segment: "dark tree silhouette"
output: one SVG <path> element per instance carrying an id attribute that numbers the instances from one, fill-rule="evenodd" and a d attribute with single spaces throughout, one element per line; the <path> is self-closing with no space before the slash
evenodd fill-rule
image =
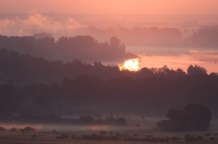
<path id="1" fill-rule="evenodd" d="M 143 68 L 137 72 L 121 71 L 115 66 L 106 66 L 98 61 L 92 64 L 88 64 L 76 59 L 71 62 L 65 63 L 61 61 L 49 61 L 41 57 L 33 57 L 27 54 L 20 54 L 11 50 L 4 49 L 0 49 L 0 110 L 2 113 L 13 112 L 28 113 L 41 112 L 45 112 L 45 110 L 49 113 L 68 114 L 83 113 L 83 115 L 89 115 L 92 113 L 107 112 L 128 113 L 135 113 L 150 116 L 158 115 L 163 117 L 163 113 L 176 105 L 181 106 L 190 103 L 200 103 L 204 105 L 208 105 L 213 112 L 213 116 L 218 116 L 218 107 L 217 103 L 218 99 L 218 77 L 217 73 L 212 73 L 208 75 L 203 68 L 196 66 L 190 66 L 188 75 L 182 69 L 174 70 L 170 69 L 166 66 L 159 68 Z M 179 113 L 174 111 L 168 113 L 168 118 L 172 117 L 172 113 Z M 199 72 L 192 72 L 197 70 Z"/>
<path id="2" fill-rule="evenodd" d="M 176 109 L 171 109 L 167 112 L 166 117 L 169 119 L 167 120 L 163 120 L 157 123 L 157 127 L 161 130 L 170 131 L 187 131 L 206 130 L 209 128 L 212 115 L 211 116 L 211 111 L 207 108 L 200 104 L 188 104 L 182 111 L 174 110 Z"/>
<path id="3" fill-rule="evenodd" d="M 187 70 L 188 75 L 192 76 L 196 75 L 200 76 L 198 75 L 207 75 L 207 70 L 204 68 L 196 65 L 194 66 L 190 65 Z"/>
<path id="4" fill-rule="evenodd" d="M 136 58 L 137 55 L 127 52 L 126 51 L 125 45 L 121 43 L 121 42 L 118 38 L 114 37 L 110 38 L 110 42 L 99 42 L 90 36 L 85 36 L 65 37 L 60 37 L 57 41 L 53 38 L 51 34 L 45 33 L 38 33 L 33 36 L 17 37 L 9 37 L 0 35 L 0 48 L 4 48 L 8 49 L 13 50 L 22 54 L 27 53 L 33 56 L 42 57 L 49 60 L 58 60 L 70 62 L 73 59 L 79 59 L 91 63 L 94 61 L 119 61 L 125 59 Z"/>
<path id="5" fill-rule="evenodd" d="M 183 42 L 190 46 L 194 47 L 205 48 L 207 47 L 212 48 L 217 48 L 218 44 L 217 38 L 218 36 L 218 26 L 217 25 L 213 26 L 204 26 L 199 29 L 195 32 L 188 38 Z"/>
<path id="6" fill-rule="evenodd" d="M 187 121 L 187 125 L 192 131 L 192 129 L 195 130 L 205 130 L 209 128 L 212 115 L 210 110 L 202 105 L 198 104 L 190 104 L 186 106 L 183 110 L 185 114 L 186 119 L 187 117 L 186 123 Z"/>

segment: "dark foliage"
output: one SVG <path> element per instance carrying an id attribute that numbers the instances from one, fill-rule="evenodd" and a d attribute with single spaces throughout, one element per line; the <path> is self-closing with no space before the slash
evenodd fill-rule
<path id="1" fill-rule="evenodd" d="M 207 75 L 207 70 L 205 68 L 197 66 L 194 66 L 190 65 L 187 70 L 188 75 L 193 76 L 202 76 Z"/>
<path id="2" fill-rule="evenodd" d="M 180 69 L 176 70 L 171 70 L 165 66 L 161 68 L 151 68 L 153 69 L 143 68 L 139 72 L 119 71 L 118 67 L 106 66 L 97 61 L 93 65 L 84 63 L 78 60 L 66 63 L 59 61 L 48 61 L 42 58 L 32 57 L 26 54 L 20 54 L 4 49 L 0 49 L 0 56 L 0 118 L 6 118 L 15 113 L 33 114 L 34 113 L 77 114 L 91 115 L 101 112 L 109 113 L 110 112 L 115 112 L 119 114 L 130 113 L 156 116 L 161 115 L 166 111 L 172 107 L 180 108 L 188 103 L 200 103 L 210 108 L 215 116 L 218 116 L 217 112 L 218 76 L 216 73 L 207 74 L 204 69 L 197 66 L 189 66 L 190 72 L 186 73 Z"/>
<path id="3" fill-rule="evenodd" d="M 22 54 L 28 53 L 32 56 L 43 57 L 49 60 L 59 60 L 71 62 L 74 59 L 79 59 L 87 62 L 100 61 L 118 61 L 131 58 L 136 58 L 137 56 L 131 53 L 127 53 L 125 50 L 125 46 L 117 37 L 112 37 L 109 42 L 100 42 L 96 41 L 93 37 L 89 36 L 62 37 L 56 41 L 50 36 L 42 36 L 38 34 L 34 36 L 36 37 L 30 36 L 18 37 L 14 37 L 0 36 L 0 48 L 4 48 L 18 52 Z"/>
<path id="4" fill-rule="evenodd" d="M 210 110 L 202 105 L 198 104 L 188 104 L 182 111 L 174 110 L 176 109 L 171 109 L 167 112 L 166 117 L 169 119 L 167 120 L 163 120 L 157 123 L 157 127 L 161 130 L 170 131 L 187 131 L 206 130 L 209 128 L 212 115 Z"/>
<path id="5" fill-rule="evenodd" d="M 192 36 L 191 36 L 184 41 L 184 43 L 188 45 L 189 46 L 203 48 L 207 47 L 214 48 L 216 49 L 218 45 L 217 41 L 218 39 L 217 40 L 218 34 L 218 26 L 216 25 L 214 26 L 206 26 L 202 27 L 192 34 Z"/>

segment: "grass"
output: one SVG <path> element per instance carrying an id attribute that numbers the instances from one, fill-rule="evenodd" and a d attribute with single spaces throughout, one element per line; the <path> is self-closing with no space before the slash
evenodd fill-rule
<path id="1" fill-rule="evenodd" d="M 126 129 L 111 129 L 104 129 L 97 127 L 97 129 L 88 129 L 84 131 L 79 131 L 74 127 L 72 127 L 71 131 L 64 131 L 61 129 L 52 129 L 45 131 L 39 128 L 32 126 L 37 129 L 32 129 L 32 127 L 27 127 L 23 126 L 21 127 L 17 127 L 13 125 L 9 127 L 9 126 L 5 125 L 1 127 L 0 134 L 0 144 L 206 144 L 218 144 L 218 133 L 216 130 L 204 132 L 189 132 L 171 133 L 152 131 L 146 129 L 148 120 L 140 122 L 140 126 L 134 126 L 138 123 L 132 123 L 133 127 Z"/>
<path id="2" fill-rule="evenodd" d="M 125 135 L 130 139 L 119 139 L 115 140 L 105 139 L 98 140 L 92 139 L 86 139 L 81 135 L 76 135 L 72 133 L 68 132 L 69 133 L 47 132 L 38 132 L 40 131 L 23 133 L 19 131 L 14 132 L 8 131 L 1 131 L 0 134 L 0 144 L 168 144 L 180 144 L 178 143 L 185 144 L 193 144 L 191 143 L 202 144 L 206 143 L 209 144 L 217 144 L 218 142 L 217 138 L 218 138 L 217 134 L 213 133 L 207 134 L 209 133 L 198 133 L 180 134 L 178 137 L 178 134 L 157 134 L 159 133 L 151 134 L 135 134 L 131 135 L 125 134 L 119 134 L 120 138 L 121 137 Z M 150 138 L 150 140 L 142 140 L 143 137 Z M 168 141 L 164 141 L 160 141 L 161 137 L 162 139 L 168 139 Z M 99 134 L 95 134 L 95 135 L 100 136 L 102 136 L 100 132 Z M 104 137 L 109 134 L 104 134 L 103 137 Z M 87 136 L 90 136 L 94 134 L 91 134 Z M 159 139 L 158 141 L 156 140 Z"/>

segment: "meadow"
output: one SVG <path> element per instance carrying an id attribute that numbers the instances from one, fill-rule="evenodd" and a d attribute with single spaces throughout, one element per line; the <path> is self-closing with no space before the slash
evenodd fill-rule
<path id="1" fill-rule="evenodd" d="M 10 132 L 6 131 L 8 132 L 0 132 L 0 143 L 3 144 L 143 144 L 152 144 L 154 143 L 159 144 L 166 143 L 175 144 L 179 143 L 183 144 L 187 143 L 191 143 L 202 144 L 200 143 L 216 144 L 217 142 L 217 138 L 218 134 L 216 133 L 204 133 L 174 134 L 170 133 L 164 134 L 157 133 L 153 134 L 137 134 L 131 135 L 124 133 L 123 135 L 122 133 L 118 134 L 118 133 L 114 134 L 114 136 L 109 136 L 109 134 L 103 134 L 99 132 L 99 134 L 75 135 L 74 133 L 44 132 L 38 132 L 40 131 L 34 132 L 23 133 L 21 132 Z"/>
<path id="2" fill-rule="evenodd" d="M 67 126 L 47 125 L 32 125 L 27 126 L 23 125 L 8 124 L 1 124 L 0 133 L 0 144 L 154 144 L 162 144 L 166 143 L 173 144 L 184 144 L 188 143 L 205 144 L 203 143 L 212 144 L 216 144 L 218 141 L 218 133 L 216 129 L 216 121 L 211 122 L 211 127 L 208 131 L 194 132 L 161 132 L 150 128 L 154 127 L 155 121 L 154 119 L 148 119 L 144 120 L 136 121 L 132 120 L 128 126 L 100 126 L 96 125 L 92 126 L 76 125 Z"/>

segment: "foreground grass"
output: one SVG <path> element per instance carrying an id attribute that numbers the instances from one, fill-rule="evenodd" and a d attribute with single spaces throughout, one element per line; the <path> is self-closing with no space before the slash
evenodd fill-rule
<path id="1" fill-rule="evenodd" d="M 1 131 L 0 134 L 0 144 L 168 144 L 166 143 L 173 144 L 179 144 L 177 143 L 186 144 L 190 144 L 194 143 L 199 144 L 217 144 L 218 142 L 217 137 L 218 139 L 218 135 L 214 133 L 213 134 L 207 133 L 202 133 L 188 134 L 179 136 L 177 135 L 173 135 L 169 136 L 156 134 L 150 135 L 136 134 L 132 135 L 124 134 L 115 134 L 117 139 L 112 139 L 112 136 L 107 136 L 110 134 L 106 134 L 102 133 L 96 134 L 76 135 L 72 133 L 68 133 L 46 132 L 31 132 L 25 133 L 18 131 L 14 132 L 6 131 Z"/>

